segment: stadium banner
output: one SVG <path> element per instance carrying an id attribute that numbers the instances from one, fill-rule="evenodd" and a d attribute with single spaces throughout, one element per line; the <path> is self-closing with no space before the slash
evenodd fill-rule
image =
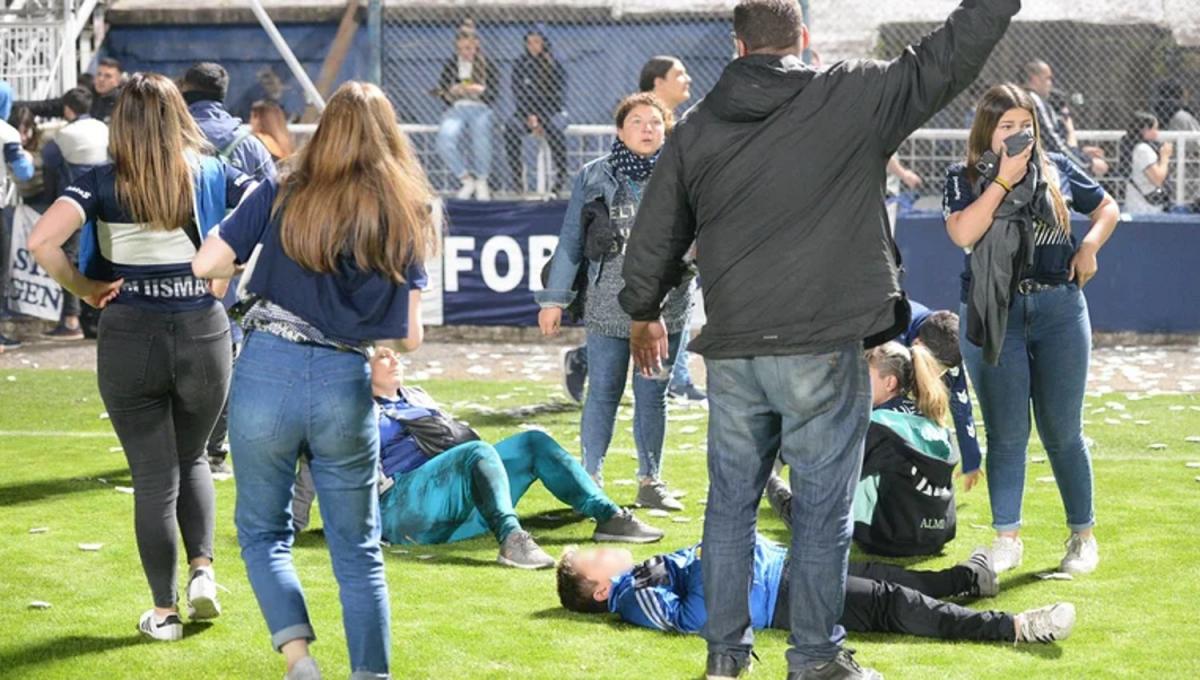
<path id="1" fill-rule="evenodd" d="M 541 289 L 541 272 L 554 252 L 566 207 L 563 201 L 537 202 L 481 202 L 452 200 L 447 202 L 448 226 L 442 244 L 442 314 L 445 325 L 508 326 L 536 326 L 538 309 L 532 294 Z"/>
<path id="2" fill-rule="evenodd" d="M 7 308 L 14 313 L 57 322 L 60 318 L 63 300 L 63 291 L 46 270 L 42 269 L 35 261 L 32 254 L 27 248 L 28 239 L 41 214 L 27 205 L 18 205 L 14 210 L 10 246 L 9 279 L 7 289 Z"/>

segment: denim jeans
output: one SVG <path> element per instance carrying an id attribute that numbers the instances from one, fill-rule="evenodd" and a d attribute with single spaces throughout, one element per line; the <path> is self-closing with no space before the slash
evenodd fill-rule
<path id="1" fill-rule="evenodd" d="M 852 528 L 851 499 L 860 473 L 871 404 L 867 367 L 861 343 L 851 342 L 830 353 L 733 359 L 707 360 L 709 400 L 708 469 L 710 483 L 703 536 L 705 597 L 709 616 L 703 633 L 710 653 L 746 658 L 754 641 L 747 595 L 751 582 L 758 504 L 777 455 L 789 466 L 792 492 L 789 596 L 790 628 L 788 659 L 789 671 L 801 671 L 836 657 L 846 634 L 839 622 L 843 611 Z"/>
<path id="2" fill-rule="evenodd" d="M 630 339 L 588 333 L 586 343 L 588 359 L 588 377 L 587 392 L 582 414 L 581 431 L 584 469 L 595 479 L 601 480 L 604 461 L 612 439 L 618 407 L 625 391 L 630 362 Z M 634 403 L 634 436 L 638 459 L 638 478 L 643 479 L 659 479 L 667 419 L 667 380 L 648 379 L 635 371 L 633 381 Z M 679 348 L 680 334 L 670 334 L 669 339 L 669 356 L 663 363 L 669 368 L 673 363 Z"/>
<path id="3" fill-rule="evenodd" d="M 533 484 L 539 480 L 558 499 L 585 516 L 603 523 L 615 515 L 620 508 L 607 498 L 580 466 L 554 439 L 542 432 L 532 431 L 510 437 L 493 445 L 483 441 L 468 442 L 448 450 L 415 470 L 394 476 L 395 485 L 385 493 L 381 502 L 385 538 L 392 543 L 438 544 L 470 539 L 491 532 L 501 543 L 510 531 L 521 529 L 514 508 Z"/>
<path id="4" fill-rule="evenodd" d="M 1074 532 L 1094 526 L 1092 461 L 1082 433 L 1082 413 L 1091 347 L 1091 330 L 1086 300 L 1077 285 L 1071 284 L 1027 295 L 1017 295 L 1010 308 L 1008 325 L 999 363 L 994 367 L 983 362 L 982 351 L 966 338 L 966 306 L 960 312 L 960 347 L 983 414 L 987 437 L 986 480 L 988 485 L 994 528 L 998 531 L 1015 531 L 1020 527 L 1027 452 L 1031 432 L 1030 405 L 1063 502 L 1068 526 Z"/>
<path id="5" fill-rule="evenodd" d="M 312 454 L 310 464 L 340 597 L 353 678 L 388 677 L 390 648 L 388 592 L 381 549 L 377 484 L 379 441 L 367 363 L 362 355 L 293 342 L 262 332 L 252 332 L 247 338 L 234 370 L 229 425 L 231 448 L 236 464 L 237 503 L 235 517 L 243 560 L 276 649 L 295 639 L 315 640 L 302 589 L 290 555 L 293 538 L 291 503 L 298 459 L 303 446 Z"/>
<path id="6" fill-rule="evenodd" d="M 453 175 L 460 178 L 469 173 L 477 177 L 487 177 L 490 173 L 492 158 L 492 135 L 493 113 L 491 107 L 479 102 L 459 101 L 447 109 L 442 118 L 437 135 L 437 147 L 439 154 Z M 459 148 L 461 136 L 469 128 L 473 165 L 469 167 Z"/>
<path id="7" fill-rule="evenodd" d="M 690 314 L 688 320 L 680 334 L 680 348 L 673 363 L 669 386 L 678 389 L 685 389 L 693 384 L 690 373 L 689 360 L 689 354 L 686 348 L 691 338 Z"/>

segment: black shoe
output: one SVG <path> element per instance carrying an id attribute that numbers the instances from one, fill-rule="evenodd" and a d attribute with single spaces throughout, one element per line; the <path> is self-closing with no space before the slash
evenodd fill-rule
<path id="1" fill-rule="evenodd" d="M 981 546 L 975 550 L 968 559 L 958 565 L 970 570 L 972 577 L 972 586 L 965 594 L 969 597 L 993 597 L 999 594 L 1000 587 L 997 574 L 994 568 L 991 550 Z"/>
<path id="2" fill-rule="evenodd" d="M 785 524 L 790 532 L 792 527 L 791 506 L 793 495 L 786 482 L 777 475 L 772 474 L 767 483 L 765 492 L 770 506 Z"/>
<path id="3" fill-rule="evenodd" d="M 0 334 L 0 351 L 20 349 L 19 348 L 23 346 L 21 341 Z"/>
<path id="4" fill-rule="evenodd" d="M 735 680 L 750 672 L 751 660 L 749 656 L 739 660 L 734 656 L 723 654 L 709 653 L 707 659 L 706 680 Z"/>
<path id="5" fill-rule="evenodd" d="M 694 385 L 690 383 L 684 386 L 679 386 L 672 384 L 668 389 L 669 395 L 678 400 L 690 402 L 703 402 L 707 400 L 707 396 L 705 392 Z"/>
<path id="6" fill-rule="evenodd" d="M 65 324 L 60 323 L 52 330 L 42 333 L 43 337 L 53 340 L 80 340 L 84 339 L 84 333 L 82 327 L 77 327 L 73 329 L 66 326 Z"/>
<path id="7" fill-rule="evenodd" d="M 587 365 L 585 356 L 586 348 L 580 347 L 563 351 L 564 389 L 569 398 L 576 403 L 583 403 L 587 374 Z"/>
<path id="8" fill-rule="evenodd" d="M 848 649 L 842 649 L 834 659 L 824 664 L 801 671 L 793 671 L 788 674 L 788 680 L 883 680 L 883 676 L 873 669 L 861 667 L 853 658 L 854 650 Z"/>
<path id="9" fill-rule="evenodd" d="M 212 475 L 232 476 L 233 470 L 224 457 L 219 458 L 210 456 L 209 459 L 210 471 Z"/>

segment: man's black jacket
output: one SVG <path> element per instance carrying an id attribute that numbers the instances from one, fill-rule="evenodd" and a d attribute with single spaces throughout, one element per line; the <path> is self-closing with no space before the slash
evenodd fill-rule
<path id="1" fill-rule="evenodd" d="M 892 61 L 855 60 L 838 63 L 823 71 L 810 70 L 796 57 L 753 55 L 731 62 L 710 94 L 683 118 L 666 144 L 648 186 L 628 244 L 620 303 L 634 320 L 656 320 L 665 294 L 682 280 L 685 255 L 695 240 L 708 323 L 691 348 L 709 359 L 820 352 L 856 340 L 881 341 L 902 331 L 907 317 L 885 205 L 885 164 L 904 139 L 972 83 L 1019 8 L 1021 0 L 965 0 L 942 27 Z"/>

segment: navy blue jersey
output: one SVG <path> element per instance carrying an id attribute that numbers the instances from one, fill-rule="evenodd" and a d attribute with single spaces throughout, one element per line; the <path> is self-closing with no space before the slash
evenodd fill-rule
<path id="1" fill-rule="evenodd" d="M 111 264 L 114 279 L 122 278 L 126 281 L 112 304 L 128 304 L 166 312 L 200 309 L 210 305 L 213 299 L 207 289 L 207 282 L 192 275 L 191 263 L 198 249 L 184 227 L 169 230 L 155 229 L 133 217 L 117 198 L 115 165 L 104 165 L 85 172 L 63 190 L 61 198 L 76 207 L 85 223 L 94 222 L 100 254 Z M 254 182 L 232 167 L 225 166 L 225 200 L 227 209 L 235 207 Z M 202 222 L 194 217 L 194 224 Z"/>
<path id="2" fill-rule="evenodd" d="M 1077 247 L 1076 239 L 1060 228 L 1038 220 L 1034 224 L 1035 244 L 1035 262 L 1032 270 L 1026 273 L 1026 277 L 1051 285 L 1069 283 L 1069 263 Z M 1048 153 L 1047 158 L 1056 170 L 1061 192 L 1069 208 L 1087 216 L 1102 203 L 1106 194 L 1103 188 L 1066 156 L 1056 153 Z M 957 163 L 947 169 L 943 200 L 943 212 L 946 219 L 952 214 L 964 210 L 977 198 L 967 176 L 965 163 Z M 968 252 L 962 279 L 962 302 L 966 302 L 970 286 L 970 256 Z"/>
<path id="3" fill-rule="evenodd" d="M 409 472 L 418 468 L 431 459 L 421 449 L 416 438 L 405 425 L 404 421 L 427 417 L 436 413 L 435 409 L 412 403 L 401 393 L 392 399 L 376 397 L 380 436 L 380 457 L 384 475 L 388 477 Z"/>

